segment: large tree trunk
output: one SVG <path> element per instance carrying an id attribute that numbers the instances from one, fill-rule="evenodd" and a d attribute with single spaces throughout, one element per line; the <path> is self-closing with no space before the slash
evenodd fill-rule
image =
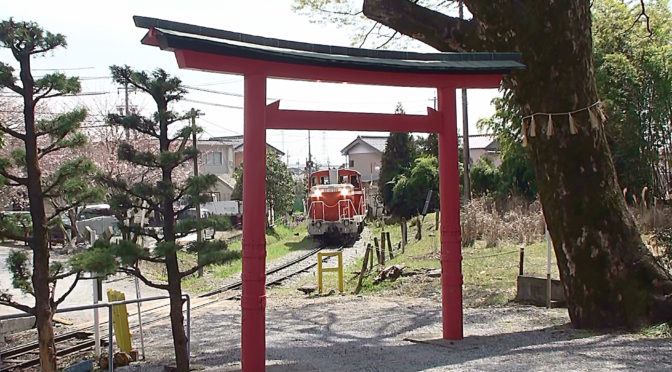
<path id="1" fill-rule="evenodd" d="M 32 282 L 35 300 L 35 307 L 36 327 L 38 331 L 39 347 L 39 355 L 42 371 L 47 372 L 56 371 L 56 350 L 52 323 L 53 311 L 51 307 L 51 295 L 49 285 L 49 256 L 46 214 L 44 204 L 44 197 L 41 182 L 41 173 L 39 165 L 37 141 L 35 130 L 35 118 L 34 114 L 35 104 L 33 97 L 34 80 L 30 72 L 30 55 L 26 56 L 20 60 L 21 68 L 20 76 L 24 87 L 25 145 L 26 155 L 26 170 L 28 183 L 27 187 L 33 228 L 32 235 L 29 245 L 33 253 L 33 265 Z"/>
<path id="2" fill-rule="evenodd" d="M 591 125 L 587 109 L 574 115 L 578 129 L 578 134 L 570 134 L 568 116 L 554 116 L 553 135 L 547 136 L 547 116 L 536 116 L 536 137 L 527 132 L 545 216 L 554 245 L 561 277 L 567 298 L 570 318 L 575 327 L 591 328 L 614 327 L 637 327 L 672 319 L 672 278 L 656 262 L 642 241 L 639 232 L 620 192 L 601 118 L 596 128 Z M 564 113 L 589 107 L 598 101 L 592 54 L 590 2 L 583 0 L 551 1 L 514 1 L 464 0 L 475 19 L 463 22 L 439 13 L 423 11 L 407 0 L 364 0 L 365 15 L 405 34 L 425 42 L 443 51 L 460 50 L 519 51 L 528 69 L 513 73 L 505 81 L 505 86 L 513 91 L 524 115 L 536 113 Z"/>
<path id="3" fill-rule="evenodd" d="M 177 370 L 180 372 L 189 372 L 189 361 L 187 347 L 187 339 L 184 326 L 183 305 L 181 287 L 177 256 L 174 252 L 166 257 L 166 263 L 168 280 L 170 303 L 170 313 L 172 333 L 174 344 Z"/>

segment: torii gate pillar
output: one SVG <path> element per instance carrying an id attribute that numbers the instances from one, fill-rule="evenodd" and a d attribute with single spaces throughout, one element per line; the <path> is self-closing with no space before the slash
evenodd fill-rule
<path id="1" fill-rule="evenodd" d="M 458 149 L 456 124 L 456 100 L 455 87 L 442 87 L 437 89 L 438 93 L 438 106 L 443 118 L 443 125 L 438 133 L 439 149 L 440 198 L 441 228 L 441 266 L 443 339 L 459 340 L 463 338 L 462 287 L 461 252 L 460 207 L 459 180 Z"/>
<path id="2" fill-rule="evenodd" d="M 241 336 L 242 366 L 244 371 L 263 371 L 265 367 L 265 309 L 266 305 L 265 286 L 266 276 L 265 271 L 266 249 L 265 235 L 266 185 L 265 181 L 266 169 L 266 135 L 265 120 L 266 98 L 266 76 L 262 74 L 245 74 L 244 79 L 244 136 L 243 161 L 244 167 L 250 171 L 243 172 L 243 203 L 245 210 L 243 215 L 242 262 L 242 296 L 241 300 L 242 316 Z"/>

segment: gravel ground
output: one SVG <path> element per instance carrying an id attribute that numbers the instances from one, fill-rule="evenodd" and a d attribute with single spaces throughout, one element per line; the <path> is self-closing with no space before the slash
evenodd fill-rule
<path id="1" fill-rule="evenodd" d="M 266 358 L 269 371 L 417 371 L 471 370 L 538 371 L 562 370 L 581 371 L 606 370 L 642 370 L 655 371 L 672 370 L 672 344 L 669 339 L 648 338 L 637 334 L 604 334 L 575 330 L 569 326 L 566 309 L 547 309 L 516 305 L 486 308 L 468 308 L 464 310 L 464 340 L 452 342 L 441 340 L 441 303 L 421 298 L 340 296 L 301 298 L 274 297 L 270 295 L 266 315 Z M 192 364 L 203 371 L 234 371 L 240 369 L 240 303 L 235 301 L 223 301 L 194 311 L 192 335 Z M 148 361 L 129 369 L 140 371 L 161 371 L 163 365 L 171 363 L 172 347 L 169 329 L 166 325 L 153 327 L 146 331 L 145 340 Z"/>

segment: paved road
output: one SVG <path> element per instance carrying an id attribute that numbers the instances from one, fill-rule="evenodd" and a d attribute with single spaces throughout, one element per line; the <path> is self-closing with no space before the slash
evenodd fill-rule
<path id="1" fill-rule="evenodd" d="M 25 249 L 30 253 L 26 246 L 12 245 L 5 243 L 0 246 L 0 290 L 11 293 L 17 302 L 27 304 L 32 306 L 35 303 L 33 297 L 22 293 L 18 290 L 12 288 L 11 281 L 11 277 L 6 265 L 6 261 L 9 254 L 12 249 Z M 60 308 L 90 304 L 93 303 L 93 287 L 94 281 L 90 280 L 80 280 L 75 289 L 60 306 Z M 125 293 L 127 299 L 136 298 L 135 283 L 133 278 L 117 275 L 103 282 L 103 299 L 106 300 L 106 293 L 108 287 Z M 93 311 L 82 311 L 60 314 L 57 317 L 68 319 L 76 323 L 93 320 Z M 164 291 L 152 288 L 140 283 L 141 297 L 159 296 L 167 293 Z M 57 282 L 56 292 L 58 297 L 66 292 L 75 278 L 70 277 Z M 0 306 L 0 315 L 19 313 L 16 309 L 4 306 Z M 59 256 L 58 259 L 67 259 L 67 257 Z"/>

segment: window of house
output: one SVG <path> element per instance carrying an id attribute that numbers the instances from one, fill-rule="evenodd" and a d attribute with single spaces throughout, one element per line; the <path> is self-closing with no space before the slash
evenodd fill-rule
<path id="1" fill-rule="evenodd" d="M 206 154 L 205 164 L 208 165 L 223 165 L 222 160 L 223 156 L 222 152 L 212 152 Z"/>
<path id="2" fill-rule="evenodd" d="M 349 167 L 354 167 L 354 160 L 349 160 Z"/>

